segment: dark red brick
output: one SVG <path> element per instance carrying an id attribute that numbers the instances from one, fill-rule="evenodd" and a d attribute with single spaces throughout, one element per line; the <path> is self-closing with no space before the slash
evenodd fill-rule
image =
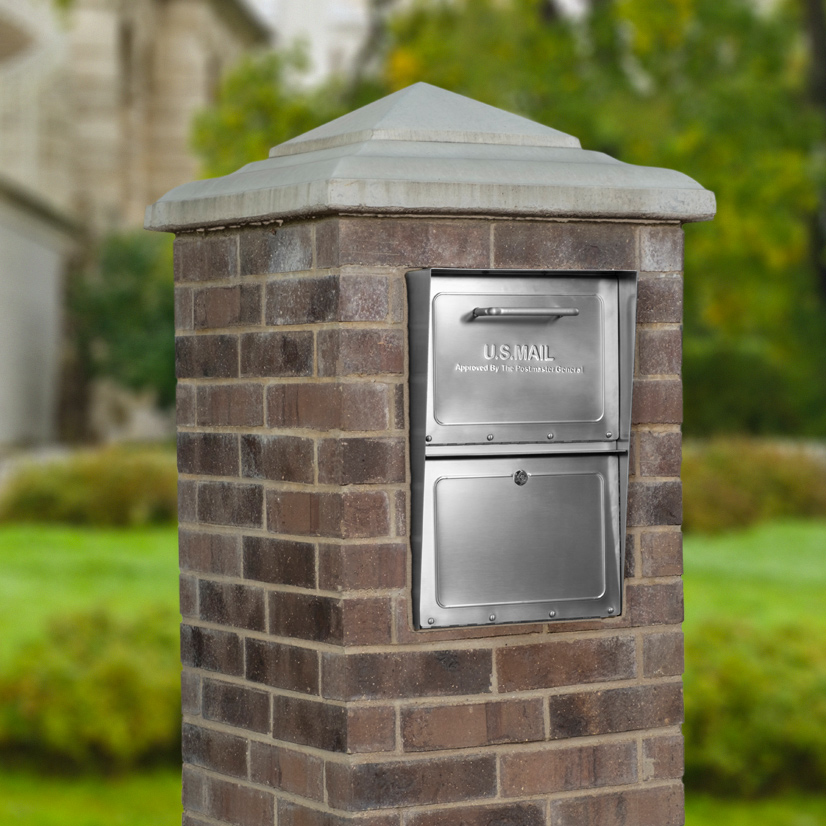
<path id="1" fill-rule="evenodd" d="M 216 287 L 196 290 L 194 300 L 194 329 L 213 329 L 244 325 L 260 325 L 262 315 L 262 287 L 256 284 L 247 284 L 228 287 Z"/>
<path id="2" fill-rule="evenodd" d="M 204 811 L 206 790 L 206 779 L 203 770 L 189 765 L 184 764 L 182 770 L 182 802 L 185 809 L 192 811 L 200 812 Z"/>
<path id="3" fill-rule="evenodd" d="M 198 336 L 180 336 L 176 338 L 175 346 L 176 356 L 176 375 L 178 379 L 195 378 L 233 378 L 238 376 L 238 340 L 236 336 L 228 335 L 200 335 Z"/>
<path id="4" fill-rule="evenodd" d="M 683 279 L 679 276 L 640 277 L 638 284 L 637 323 L 678 323 L 682 322 L 683 304 Z"/>
<path id="5" fill-rule="evenodd" d="M 636 253 L 637 243 L 635 228 L 625 224 L 609 223 L 501 222 L 494 225 L 494 266 L 539 269 L 637 269 Z"/>
<path id="6" fill-rule="evenodd" d="M 682 356 L 682 331 L 678 329 L 657 329 L 638 329 L 637 336 L 638 368 L 641 375 L 679 375 L 681 370 Z"/>
<path id="7" fill-rule="evenodd" d="M 680 525 L 682 521 L 682 489 L 680 481 L 662 481 L 660 482 L 633 482 L 629 484 L 627 525 L 632 526 Z"/>
<path id="8" fill-rule="evenodd" d="M 198 674 L 183 668 L 181 675 L 182 710 L 184 714 L 195 715 L 199 715 L 201 708 L 201 679 Z"/>
<path id="9" fill-rule="evenodd" d="M 349 264 L 402 266 L 439 266 L 481 268 L 489 266 L 490 231 L 488 222 L 473 220 L 424 220 L 420 218 L 345 218 L 326 221 L 316 226 L 317 267 L 333 267 Z"/>
<path id="10" fill-rule="evenodd" d="M 358 811 L 405 806 L 420 806 L 494 797 L 496 793 L 496 767 L 494 754 L 476 757 L 435 759 L 399 762 L 364 763 L 348 766 L 330 762 L 327 767 L 327 788 L 329 805 L 348 811 Z"/>
<path id="11" fill-rule="evenodd" d="M 198 497 L 198 518 L 200 522 L 219 525 L 247 527 L 261 527 L 263 523 L 263 489 L 257 485 L 240 485 L 224 482 L 204 482 L 199 484 Z"/>
<path id="12" fill-rule="evenodd" d="M 182 755 L 185 762 L 227 775 L 244 778 L 247 776 L 247 740 L 230 734 L 184 723 L 182 739 Z"/>
<path id="13" fill-rule="evenodd" d="M 628 579 L 636 577 L 636 537 L 632 534 L 627 534 L 626 538 L 624 558 L 624 577 Z"/>
<path id="14" fill-rule="evenodd" d="M 174 323 L 175 329 L 184 332 L 194 331 L 193 290 L 187 287 L 176 286 L 174 290 Z"/>
<path id="15" fill-rule="evenodd" d="M 272 727 L 273 737 L 277 740 L 308 746 L 333 752 L 347 752 L 347 709 L 343 706 L 285 696 L 277 695 L 273 699 L 273 714 Z"/>
<path id="16" fill-rule="evenodd" d="M 275 805 L 273 795 L 268 792 L 218 779 L 210 776 L 206 782 L 206 798 L 205 813 L 216 820 L 236 826 L 273 826 Z"/>
<path id="17" fill-rule="evenodd" d="M 198 585 L 197 580 L 193 577 L 181 575 L 179 578 L 179 600 L 180 612 L 183 617 L 195 617 L 198 613 Z"/>
<path id="18" fill-rule="evenodd" d="M 609 786 L 627 785 L 637 782 L 637 747 L 635 742 L 623 742 L 560 748 L 551 748 L 506 754 L 501 757 L 501 776 L 502 792 L 505 797 L 521 797 L 540 794 L 548 794 Z"/>
<path id="19" fill-rule="evenodd" d="M 241 364 L 240 373 L 242 377 L 290 377 L 311 376 L 313 372 L 313 333 L 308 331 L 289 331 L 285 332 L 250 333 L 241 335 Z"/>
<path id="20" fill-rule="evenodd" d="M 200 426 L 221 426 L 254 427 L 264 425 L 264 389 L 262 385 L 248 384 L 226 384 L 224 385 L 205 385 L 197 387 L 197 421 Z"/>
<path id="21" fill-rule="evenodd" d="M 314 440 L 292 436 L 264 436 L 245 434 L 241 436 L 241 463 L 242 475 L 247 478 L 251 478 L 312 484 L 314 480 Z"/>
<path id="22" fill-rule="evenodd" d="M 204 679 L 202 703 L 204 718 L 251 731 L 270 733 L 270 695 L 266 692 L 234 684 Z"/>
<path id="23" fill-rule="evenodd" d="M 318 462 L 319 483 L 339 485 L 364 484 L 388 484 L 405 482 L 406 476 L 406 441 L 401 439 L 359 438 L 361 439 L 330 439 L 321 441 L 319 445 Z"/>
<path id="24" fill-rule="evenodd" d="M 491 690 L 492 656 L 490 650 L 443 650 L 439 651 L 403 651 L 387 653 L 322 654 L 322 692 L 325 697 L 342 700 L 367 699 L 392 699 L 408 697 L 489 694 Z"/>
<path id="25" fill-rule="evenodd" d="M 247 639 L 245 643 L 246 651 L 245 674 L 247 680 L 280 689 L 309 694 L 319 694 L 319 655 L 316 651 L 264 640 Z"/>
<path id="26" fill-rule="evenodd" d="M 680 432 L 662 432 L 642 431 L 638 434 L 639 446 L 640 472 L 642 476 L 680 476 L 682 452 L 682 438 Z"/>
<path id="27" fill-rule="evenodd" d="M 670 226 L 648 226 L 640 228 L 640 270 L 644 272 L 680 272 L 683 268 L 683 230 L 681 226 L 672 225 Z"/>
<path id="28" fill-rule="evenodd" d="M 633 686 L 590 692 L 577 692 L 555 695 L 549 697 L 550 721 L 550 736 L 552 740 L 657 728 L 680 724 L 683 718 L 682 687 L 680 683 L 666 683 L 641 686 Z"/>
<path id="29" fill-rule="evenodd" d="M 181 656 L 183 665 L 240 677 L 243 672 L 243 652 L 240 638 L 233 633 L 195 626 L 181 625 Z"/>
<path id="30" fill-rule="evenodd" d="M 643 741 L 643 781 L 670 779 L 678 779 L 683 776 L 684 768 L 684 748 L 683 737 L 677 734 L 670 735 L 654 736 Z"/>
<path id="31" fill-rule="evenodd" d="M 648 634 L 644 637 L 643 658 L 643 670 L 644 676 L 649 678 L 679 676 L 684 672 L 684 651 L 683 636 L 680 631 L 671 632 Z"/>
<path id="32" fill-rule="evenodd" d="M 278 799 L 278 826 L 401 826 L 401 815 L 396 813 L 373 815 L 363 813 L 344 816 L 305 807 L 284 799 Z"/>
<path id="33" fill-rule="evenodd" d="M 307 224 L 283 225 L 244 229 L 240 234 L 240 270 L 242 276 L 309 270 L 312 266 L 313 251 L 311 226 Z"/>
<path id="34" fill-rule="evenodd" d="M 401 722 L 403 746 L 405 751 L 429 751 L 441 749 L 476 748 L 499 743 L 514 743 L 535 741 L 544 739 L 544 726 L 542 702 L 539 698 L 527 700 L 438 706 L 414 706 L 403 710 Z"/>
<path id="35" fill-rule="evenodd" d="M 241 585 L 202 579 L 199 584 L 199 617 L 204 621 L 257 631 L 265 631 L 265 601 L 263 589 Z"/>
<path id="36" fill-rule="evenodd" d="M 228 279 L 237 276 L 238 271 L 237 252 L 237 237 L 233 235 L 206 233 L 181 234 L 174 242 L 174 281 L 179 282 L 197 282 Z"/>
<path id="37" fill-rule="evenodd" d="M 270 325 L 297 325 L 338 320 L 339 276 L 335 275 L 294 279 L 278 279 L 267 284 L 266 308 L 266 323 Z"/>
<path id="38" fill-rule="evenodd" d="M 545 826 L 544 807 L 543 803 L 514 803 L 489 806 L 455 807 L 418 812 L 409 817 L 406 822 L 407 826 Z"/>
<path id="39" fill-rule="evenodd" d="M 241 556 L 239 546 L 239 539 L 238 535 L 203 533 L 180 528 L 179 533 L 179 557 L 181 569 L 229 576 L 241 576 Z"/>
<path id="40" fill-rule="evenodd" d="M 386 275 L 372 274 L 342 274 L 339 278 L 339 298 L 337 318 L 341 322 L 381 321 L 387 318 L 390 307 L 390 282 Z M 395 280 L 400 283 L 400 279 Z"/>
<path id="41" fill-rule="evenodd" d="M 318 372 L 320 376 L 338 376 L 392 374 L 402 374 L 404 370 L 404 334 L 400 329 L 339 329 L 323 330 L 318 333 Z"/>
<path id="42" fill-rule="evenodd" d="M 313 544 L 272 538 L 252 537 L 243 537 L 243 570 L 245 578 L 269 583 L 290 585 L 307 588 L 313 588 L 315 584 L 315 552 Z"/>
<path id="43" fill-rule="evenodd" d="M 179 426 L 189 426 L 194 425 L 196 421 L 195 400 L 195 386 L 179 382 L 176 388 L 176 424 Z"/>
<path id="44" fill-rule="evenodd" d="M 407 546 L 401 544 L 319 544 L 319 589 L 331 591 L 341 591 L 398 588 L 405 586 L 406 574 Z"/>
<path id="45" fill-rule="evenodd" d="M 664 624 L 669 625 L 681 624 L 684 618 L 682 582 L 678 581 L 669 583 L 645 584 L 629 583 L 626 590 L 626 612 L 628 620 L 632 626 L 643 626 Z"/>
<path id="46" fill-rule="evenodd" d="M 668 531 L 646 532 L 641 535 L 641 561 L 642 575 L 646 577 L 677 576 L 682 574 L 683 568 L 683 540 L 682 533 L 674 530 Z"/>
<path id="47" fill-rule="evenodd" d="M 179 473 L 187 474 L 229 476 L 237 476 L 239 471 L 239 460 L 238 437 L 234 434 L 216 433 L 180 432 L 177 436 L 177 461 Z"/>
<path id="48" fill-rule="evenodd" d="M 252 741 L 250 745 L 250 780 L 255 783 L 266 785 L 306 798 L 317 800 L 323 800 L 323 761 L 316 757 L 289 749 Z"/>
<path id="49" fill-rule="evenodd" d="M 396 729 L 396 716 L 395 709 L 391 706 L 376 706 L 372 705 L 363 707 L 348 707 L 347 712 L 347 752 L 352 753 L 373 753 L 395 751 Z"/>
<path id="50" fill-rule="evenodd" d="M 328 493 L 269 490 L 267 494 L 267 526 L 269 531 L 284 534 L 345 538 L 362 538 L 388 536 L 390 528 L 389 504 L 387 494 L 383 492 Z"/>
<path id="51" fill-rule="evenodd" d="M 684 805 L 682 785 L 675 785 L 644 789 L 630 789 L 626 791 L 595 794 L 552 801 L 550 805 L 552 822 L 556 826 L 681 826 L 684 822 Z"/>
<path id="52" fill-rule="evenodd" d="M 678 424 L 682 422 L 683 410 L 682 383 L 676 379 L 635 379 L 633 388 L 632 409 L 632 424 Z"/>
<path id="53" fill-rule="evenodd" d="M 633 678 L 636 674 L 636 652 L 635 641 L 632 636 L 615 637 L 565 641 L 550 641 L 535 645 L 515 646 L 499 649 L 496 653 L 497 669 L 500 691 L 517 691 L 532 690 L 550 687 Z"/>
<path id="54" fill-rule="evenodd" d="M 307 428 L 317 430 L 373 431 L 388 429 L 392 401 L 393 385 L 371 382 L 339 383 L 311 383 L 272 385 L 267 389 L 268 427 Z"/>

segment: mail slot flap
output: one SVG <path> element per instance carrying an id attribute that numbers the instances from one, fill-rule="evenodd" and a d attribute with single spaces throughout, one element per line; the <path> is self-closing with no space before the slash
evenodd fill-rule
<path id="1" fill-rule="evenodd" d="M 431 283 L 431 315 L 429 412 L 426 432 L 432 445 L 483 442 L 537 442 L 551 438 L 559 441 L 616 439 L 619 411 L 618 289 L 616 276 L 544 277 L 433 277 Z"/>
<path id="2" fill-rule="evenodd" d="M 557 617 L 576 618 L 607 616 L 619 610 L 620 554 L 618 537 L 619 487 L 619 458 L 615 455 L 508 457 L 485 459 L 432 460 L 427 463 L 424 483 L 425 533 L 422 537 L 420 607 L 421 627 L 464 624 L 534 621 Z"/>

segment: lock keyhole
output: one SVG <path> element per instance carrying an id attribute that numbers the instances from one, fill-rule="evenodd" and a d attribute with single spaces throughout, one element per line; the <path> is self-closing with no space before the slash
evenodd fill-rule
<path id="1" fill-rule="evenodd" d="M 513 475 L 514 482 L 518 485 L 522 486 L 526 484 L 529 478 L 529 476 L 527 472 L 521 469 L 516 471 Z"/>

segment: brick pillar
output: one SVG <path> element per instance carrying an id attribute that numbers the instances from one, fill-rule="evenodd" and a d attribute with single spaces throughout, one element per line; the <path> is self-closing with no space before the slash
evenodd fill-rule
<path id="1" fill-rule="evenodd" d="M 175 252 L 179 443 L 185 826 L 658 826 L 682 824 L 682 685 L 680 485 L 682 234 L 679 224 L 617 222 L 350 216 L 178 235 Z M 407 425 L 405 271 L 423 267 L 640 270 L 625 594 L 623 616 L 603 620 L 415 632 L 411 622 L 408 528 L 409 468 Z"/>

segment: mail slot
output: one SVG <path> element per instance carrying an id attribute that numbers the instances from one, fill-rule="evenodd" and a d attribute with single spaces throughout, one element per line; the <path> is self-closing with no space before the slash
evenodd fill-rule
<path id="1" fill-rule="evenodd" d="M 622 577 L 628 473 L 637 273 L 625 271 L 574 272 L 433 270 L 408 272 L 413 555 L 415 620 L 419 628 L 577 619 L 616 616 L 622 612 Z"/>

